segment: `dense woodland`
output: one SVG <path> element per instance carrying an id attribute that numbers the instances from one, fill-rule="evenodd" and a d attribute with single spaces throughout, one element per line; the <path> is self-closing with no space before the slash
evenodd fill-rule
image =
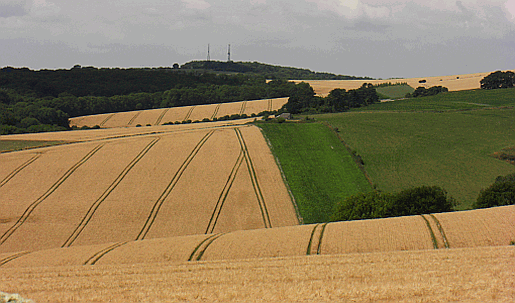
<path id="1" fill-rule="evenodd" d="M 329 73 L 319 72 L 314 72 L 308 69 L 270 65 L 257 62 L 235 62 L 231 61 L 227 62 L 219 61 L 192 61 L 182 65 L 181 70 L 185 71 L 192 70 L 204 70 L 231 73 L 239 73 L 260 75 L 268 79 L 313 80 L 370 80 L 373 78 L 365 77 L 359 77 L 344 75 L 337 75 Z"/>
<path id="2" fill-rule="evenodd" d="M 84 68 L 76 67 L 69 70 L 47 70 L 33 71 L 26 68 L 14 68 L 8 67 L 0 70 L 0 134 L 64 130 L 69 129 L 68 117 L 135 110 L 218 103 L 269 98 L 287 97 L 299 93 L 306 85 L 299 85 L 283 80 L 275 80 L 268 82 L 261 76 L 215 74 L 211 73 L 186 73 L 167 68 L 151 69 L 100 69 L 89 67 Z"/>

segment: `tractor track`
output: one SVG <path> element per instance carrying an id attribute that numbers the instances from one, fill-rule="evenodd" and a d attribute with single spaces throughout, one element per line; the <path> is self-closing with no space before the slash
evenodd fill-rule
<path id="1" fill-rule="evenodd" d="M 215 131 L 216 130 L 211 130 L 202 138 L 179 168 L 170 182 L 158 199 L 154 204 L 150 213 L 147 218 L 145 223 L 138 235 L 137 234 L 136 240 L 143 240 L 151 228 L 159 212 L 161 207 L 166 199 L 170 194 L 186 169 L 198 153 L 202 147 Z"/>
<path id="2" fill-rule="evenodd" d="M 61 247 L 70 247 L 73 243 L 79 236 L 85 228 L 92 218 L 96 211 L 100 206 L 107 198 L 111 193 L 122 181 L 125 177 L 131 170 L 148 152 L 161 138 L 156 138 L 150 142 L 124 169 L 104 192 L 91 206 L 88 211 L 79 224 L 69 237 Z"/>
<path id="3" fill-rule="evenodd" d="M 38 153 L 22 164 L 18 167 L 1 181 L 0 183 L 0 187 L 2 187 L 22 170 L 38 159 L 41 155 L 41 153 Z"/>
<path id="4" fill-rule="evenodd" d="M 9 228 L 0 238 L 0 246 L 22 225 L 36 208 L 39 205 L 47 198 L 64 182 L 69 178 L 71 174 L 75 172 L 78 168 L 86 162 L 97 152 L 106 144 L 104 143 L 98 145 L 89 152 L 78 162 L 66 171 L 64 175 L 59 178 L 46 192 L 32 203 L 28 207 L 14 225 Z"/>

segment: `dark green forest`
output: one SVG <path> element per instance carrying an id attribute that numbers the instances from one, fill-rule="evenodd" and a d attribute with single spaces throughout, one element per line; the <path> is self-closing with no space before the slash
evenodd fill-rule
<path id="1" fill-rule="evenodd" d="M 232 73 L 251 74 L 263 76 L 267 79 L 279 79 L 302 80 L 370 80 L 373 78 L 365 77 L 359 77 L 344 75 L 339 75 L 322 72 L 314 72 L 308 69 L 270 65 L 257 62 L 236 62 L 230 61 L 226 62 L 222 61 L 192 61 L 182 65 L 180 70 L 188 71 L 192 70 L 203 71 L 210 71 L 228 73 Z"/>
<path id="2" fill-rule="evenodd" d="M 7 67 L 0 70 L 0 134 L 65 130 L 70 128 L 68 118 L 85 115 L 181 106 L 221 103 L 269 98 L 287 97 L 294 94 L 302 95 L 307 85 L 299 85 L 280 79 L 267 82 L 262 76 L 216 74 L 212 73 L 191 73 L 169 68 L 141 69 L 131 69 L 82 67 L 76 67 L 69 70 L 44 70 L 34 71 L 27 68 L 17 68 Z"/>

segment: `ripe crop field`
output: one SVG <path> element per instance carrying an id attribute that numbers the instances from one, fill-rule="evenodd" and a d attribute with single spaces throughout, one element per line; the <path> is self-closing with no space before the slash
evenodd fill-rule
<path id="1" fill-rule="evenodd" d="M 237 302 L 290 302 L 310 300 L 324 302 L 367 301 L 410 302 L 426 301 L 435 302 L 466 301 L 491 302 L 510 302 L 515 295 L 513 269 L 515 265 L 515 246 L 498 247 L 362 254 L 353 254 L 326 256 L 308 256 L 292 258 L 261 259 L 181 264 L 156 263 L 144 264 L 49 267 L 0 269 L 0 288 L 5 291 L 16 292 L 37 302 L 144 302 L 210 301 Z"/>
<path id="2" fill-rule="evenodd" d="M 187 236 L 108 242 L 84 246 L 74 245 L 70 247 L 31 251 L 31 250 L 0 253 L 0 269 L 45 266 L 110 265 L 163 262 L 175 263 L 205 261 L 216 261 L 313 255 L 336 255 L 340 254 L 432 250 L 455 248 L 468 248 L 494 246 L 507 246 L 515 237 L 515 205 L 496 208 L 418 216 L 363 220 L 248 230 L 239 230 L 213 234 L 199 234 Z"/>
<path id="3" fill-rule="evenodd" d="M 410 186 L 435 185 L 444 187 L 460 204 L 461 209 L 468 208 L 477 197 L 480 190 L 490 185 L 497 176 L 515 172 L 515 166 L 496 159 L 490 155 L 504 147 L 515 145 L 515 138 L 513 130 L 515 126 L 515 109 L 488 109 L 482 110 L 437 113 L 431 112 L 381 112 L 329 114 L 317 116 L 318 120 L 326 121 L 340 130 L 340 136 L 365 159 L 366 168 L 374 183 L 378 184 L 379 188 L 386 191 L 399 191 Z"/>
<path id="4" fill-rule="evenodd" d="M 298 224 L 295 210 L 274 160 L 259 130 L 254 126 L 242 126 L 237 128 L 232 127 L 177 131 L 79 143 L 0 154 L 2 179 L 0 190 L 0 252 L 10 252 L 134 240 L 138 239 L 207 233 L 209 228 L 217 232 Z"/>
<path id="5" fill-rule="evenodd" d="M 292 124 L 288 123 L 278 124 L 271 124 L 263 123 L 258 126 L 263 129 L 265 136 L 270 140 L 274 154 L 277 156 L 298 205 L 300 214 L 305 223 L 327 222 L 332 212 L 335 203 L 355 193 L 371 191 L 371 187 L 345 147 L 327 126 L 316 123 Z"/>
<path id="6" fill-rule="evenodd" d="M 450 91 L 454 91 L 478 89 L 480 88 L 480 81 L 485 77 L 491 73 L 487 72 L 485 73 L 465 74 L 448 76 L 426 77 L 399 79 L 377 80 L 294 80 L 295 83 L 305 82 L 310 84 L 318 95 L 325 96 L 332 90 L 336 88 L 346 89 L 346 90 L 359 88 L 364 83 L 371 83 L 375 85 L 383 83 L 406 83 L 413 88 L 416 88 L 421 86 L 427 88 L 434 86 L 442 86 L 447 87 Z M 425 83 L 420 83 L 421 80 L 425 80 Z"/>
<path id="7" fill-rule="evenodd" d="M 239 114 L 245 114 L 249 115 L 258 113 L 264 111 L 278 110 L 287 102 L 288 98 L 278 98 L 274 99 L 258 100 L 249 101 L 215 104 L 168 108 L 164 108 L 148 110 L 113 113 L 70 118 L 70 125 L 79 127 L 86 126 L 92 127 L 98 125 L 104 128 L 127 127 L 133 127 L 139 125 L 144 126 L 149 125 L 160 125 L 164 123 L 189 120 L 193 121 L 198 120 L 218 118 L 226 115 Z"/>

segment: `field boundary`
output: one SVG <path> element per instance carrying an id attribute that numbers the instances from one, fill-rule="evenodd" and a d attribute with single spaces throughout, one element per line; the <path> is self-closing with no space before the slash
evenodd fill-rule
<path id="1" fill-rule="evenodd" d="M 74 172 L 83 164 L 86 162 L 97 152 L 105 145 L 105 143 L 98 145 L 89 152 L 78 162 L 66 171 L 64 175 L 59 178 L 46 192 L 32 203 L 29 206 L 15 224 L 8 229 L 0 238 L 0 246 L 27 220 L 30 215 L 40 203 L 41 203 L 49 196 Z"/>
<path id="2" fill-rule="evenodd" d="M 191 107 L 188 111 L 184 119 L 183 120 L 183 121 L 187 121 L 190 117 L 192 113 L 195 108 L 195 106 L 191 106 Z"/>
<path id="3" fill-rule="evenodd" d="M 161 122 L 163 118 L 170 109 L 171 108 L 166 108 L 160 115 L 156 121 L 154 125 L 159 125 Z"/>
<path id="4" fill-rule="evenodd" d="M 265 228 L 271 228 L 272 226 L 270 218 L 268 211 L 257 177 L 251 158 L 248 152 L 248 149 L 242 134 L 239 128 L 234 128 L 238 138 L 240 145 L 242 149 L 249 173 L 254 190 L 255 193 L 258 200 L 259 205 L 264 222 Z"/>
<path id="5" fill-rule="evenodd" d="M 177 183 L 188 166 L 198 153 L 202 147 L 206 142 L 213 134 L 216 130 L 211 130 L 200 140 L 185 160 L 181 165 L 178 170 L 175 174 L 172 179 L 153 206 L 151 211 L 146 220 L 141 230 L 137 236 L 135 240 L 143 240 L 146 236 L 153 224 L 157 216 L 162 205 L 173 189 Z"/>
<path id="6" fill-rule="evenodd" d="M 281 177 L 289 195 L 294 208 L 297 219 L 299 224 L 304 224 L 304 221 L 300 213 L 299 208 L 295 199 L 283 170 L 280 161 L 276 155 L 275 155 L 273 147 L 269 139 L 264 132 L 260 127 L 257 128 L 259 128 L 262 135 L 265 139 L 267 143 L 269 148 L 271 151 L 277 166 L 279 169 L 281 176 Z"/>
<path id="7" fill-rule="evenodd" d="M 221 104 L 217 104 L 217 105 L 211 117 L 211 120 L 213 120 L 216 116 L 218 113 L 221 106 Z"/>
<path id="8" fill-rule="evenodd" d="M 107 117 L 101 122 L 99 126 L 102 126 L 116 114 L 114 113 L 111 114 L 107 116 L 109 117 Z"/>
<path id="9" fill-rule="evenodd" d="M 120 242 L 109 246 L 99 251 L 92 256 L 87 260 L 85 261 L 83 265 L 94 265 L 104 256 L 115 249 L 129 243 L 128 241 L 126 242 Z"/>
<path id="10" fill-rule="evenodd" d="M 129 121 L 127 125 L 129 126 L 132 125 L 132 124 L 135 120 L 142 112 L 143 111 L 138 111 Z"/>
<path id="11" fill-rule="evenodd" d="M 429 232 L 431 236 L 432 244 L 433 242 L 433 247 L 434 249 L 438 249 L 438 243 L 436 237 L 432 228 L 429 221 L 427 219 L 424 215 L 420 215 L 420 216 L 425 222 L 427 226 Z"/>
<path id="12" fill-rule="evenodd" d="M 140 152 L 123 170 L 109 186 L 104 192 L 90 207 L 86 214 L 82 219 L 80 223 L 61 247 L 68 247 L 72 245 L 82 232 L 85 228 L 92 218 L 96 211 L 99 207 L 111 193 L 121 182 L 125 177 L 131 170 L 148 152 L 161 138 L 155 138 L 142 150 Z"/>
<path id="13" fill-rule="evenodd" d="M 0 260 L 0 267 L 14 260 L 30 253 L 32 253 L 27 251 L 28 252 L 22 252 L 16 253 L 10 256 Z"/>
<path id="14" fill-rule="evenodd" d="M 367 180 L 371 187 L 374 188 L 374 184 L 371 178 L 368 174 L 364 165 L 357 160 L 356 157 L 354 157 L 352 153 L 352 149 L 332 126 L 328 123 L 324 121 L 320 122 L 320 123 L 327 126 L 337 137 L 343 144 L 351 156 L 358 167 L 362 172 Z"/>
<path id="15" fill-rule="evenodd" d="M 222 210 L 223 206 L 231 188 L 235 180 L 239 170 L 242 164 L 244 159 L 244 155 L 243 150 L 240 150 L 240 153 L 222 190 L 220 194 L 212 214 L 205 233 L 207 234 L 213 232 L 220 214 Z"/>
<path id="16" fill-rule="evenodd" d="M 22 170 L 35 161 L 41 156 L 41 153 L 38 153 L 19 166 L 7 176 L 0 182 L 0 188 L 3 186 L 15 176 Z"/>
<path id="17" fill-rule="evenodd" d="M 443 240 L 444 246 L 446 249 L 450 248 L 450 246 L 444 230 L 439 221 L 433 214 L 429 214 L 429 215 L 434 221 L 437 226 L 438 229 L 441 234 Z"/>
<path id="18" fill-rule="evenodd" d="M 226 234 L 227 233 L 221 233 L 219 234 L 215 234 L 208 237 L 202 241 L 197 246 L 191 254 L 188 260 L 189 261 L 200 261 L 203 255 L 209 246 L 216 240 L 222 236 Z"/>

